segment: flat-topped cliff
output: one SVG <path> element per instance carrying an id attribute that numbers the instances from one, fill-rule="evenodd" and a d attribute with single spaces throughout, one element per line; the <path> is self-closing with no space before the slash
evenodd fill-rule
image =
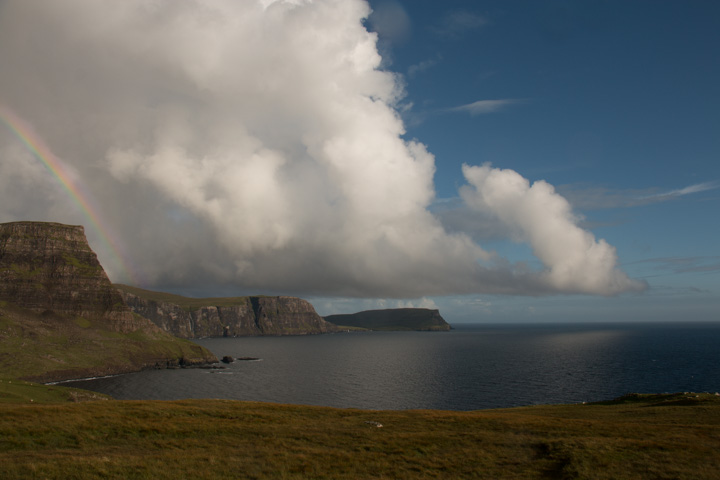
<path id="1" fill-rule="evenodd" d="M 83 227 L 45 222 L 13 222 L 0 225 L 0 300 L 11 302 L 17 306 L 39 312 L 51 312 L 91 318 L 104 318 L 109 328 L 125 332 L 132 331 L 142 326 L 143 322 L 138 320 L 124 303 L 119 293 L 115 290 L 87 241 Z"/>
<path id="2" fill-rule="evenodd" d="M 451 329 L 450 325 L 444 320 L 437 309 L 413 308 L 399 308 L 395 309 L 368 310 L 352 314 L 340 314 L 327 316 L 323 319 L 340 327 L 349 327 L 373 330 L 402 330 L 429 331 L 446 331 Z"/>
<path id="3" fill-rule="evenodd" d="M 204 348 L 168 334 L 146 319 L 133 313 L 113 286 L 87 241 L 83 227 L 43 222 L 13 222 L 0 224 L 0 374 L 45 381 L 132 372 L 154 367 L 216 362 L 215 356 Z"/>
<path id="4" fill-rule="evenodd" d="M 132 310 L 136 313 L 152 321 L 161 328 L 181 338 L 192 338 L 230 336 L 291 335 L 321 334 L 334 330 L 334 326 L 321 318 L 310 303 L 303 299 L 287 296 L 259 296 L 212 298 L 191 298 L 159 292 L 155 292 L 117 284 L 116 287 Z"/>

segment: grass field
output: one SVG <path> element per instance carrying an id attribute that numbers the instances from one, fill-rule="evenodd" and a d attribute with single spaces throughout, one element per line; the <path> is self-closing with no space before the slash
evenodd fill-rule
<path id="1" fill-rule="evenodd" d="M 720 397 L 712 394 L 692 394 L 632 396 L 603 404 L 544 406 L 470 412 L 426 411 L 370 411 L 215 400 L 170 401 L 95 401 L 67 403 L 74 398 L 58 387 L 44 405 L 28 401 L 34 386 L 26 385 L 24 394 L 0 405 L 0 478 L 17 479 L 275 479 L 327 478 L 332 479 L 384 478 L 389 479 L 461 478 L 514 479 L 720 479 Z"/>

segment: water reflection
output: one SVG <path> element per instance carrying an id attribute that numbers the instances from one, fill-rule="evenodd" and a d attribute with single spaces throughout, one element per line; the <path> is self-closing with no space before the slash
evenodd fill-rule
<path id="1" fill-rule="evenodd" d="M 646 391 L 716 390 L 720 388 L 720 373 L 714 367 L 720 360 L 720 325 L 715 324 L 694 328 L 680 325 L 659 327 L 645 326 L 462 326 L 450 332 L 379 332 L 296 337 L 273 337 L 204 339 L 198 342 L 219 356 L 256 357 L 262 361 L 236 361 L 220 371 L 194 369 L 152 371 L 74 384 L 126 399 L 220 398 L 271 402 L 379 409 L 429 408 L 466 410 L 546 403 L 569 403 L 607 399 L 629 392 Z"/>

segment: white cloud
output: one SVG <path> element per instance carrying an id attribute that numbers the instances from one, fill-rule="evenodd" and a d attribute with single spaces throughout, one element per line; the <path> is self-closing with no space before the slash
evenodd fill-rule
<path id="1" fill-rule="evenodd" d="M 559 291 L 612 294 L 644 287 L 638 282 L 631 280 L 617 268 L 617 256 L 614 248 L 601 239 L 597 241 L 591 233 L 577 226 L 579 218 L 573 214 L 570 204 L 545 181 L 537 181 L 531 185 L 527 180 L 514 171 L 492 168 L 488 165 L 478 167 L 464 165 L 463 172 L 470 185 L 461 188 L 461 196 L 471 208 L 492 213 L 498 220 L 511 229 L 511 237 L 517 241 L 528 242 L 535 255 L 547 268 L 542 274 L 543 279 Z"/>
<path id="2" fill-rule="evenodd" d="M 434 300 L 426 297 L 422 297 L 421 299 L 415 300 L 411 300 L 403 301 L 401 300 L 397 301 L 395 308 L 416 308 L 433 309 L 437 311 L 438 307 Z"/>
<path id="3" fill-rule="evenodd" d="M 657 198 L 662 199 L 683 196 L 719 188 L 720 186 L 717 182 L 702 182 L 704 183 L 695 184 L 682 188 L 656 194 L 648 195 L 647 198 Z"/>
<path id="4" fill-rule="evenodd" d="M 497 100 L 482 100 L 447 109 L 452 112 L 466 112 L 472 115 L 476 115 L 492 113 L 500 111 L 511 105 L 517 104 L 522 102 L 522 100 L 516 99 L 501 99 Z"/>
<path id="5" fill-rule="evenodd" d="M 636 207 L 676 199 L 689 195 L 717 189 L 720 185 L 716 182 L 704 182 L 668 191 L 664 191 L 657 187 L 641 189 L 615 189 L 587 184 L 558 185 L 558 191 L 571 202 L 574 207 L 582 209 L 594 209 Z"/>
<path id="6" fill-rule="evenodd" d="M 97 197 L 102 218 L 117 231 L 151 287 L 223 289 L 229 285 L 243 291 L 348 297 L 410 298 L 482 292 L 531 295 L 577 291 L 608 294 L 638 287 L 615 269 L 614 249 L 576 226 L 568 209 L 547 184 L 530 188 L 518 174 L 481 167 L 465 169 L 469 184 L 462 193 L 469 205 L 519 240 L 530 242 L 547 271 L 535 271 L 488 252 L 463 231 L 448 232 L 429 208 L 434 199 L 434 157 L 420 142 L 403 140 L 404 126 L 397 110 L 403 89 L 397 76 L 381 69 L 376 34 L 366 31 L 362 21 L 371 11 L 362 0 L 273 1 L 126 1 L 70 0 L 44 3 L 10 0 L 0 6 L 0 98 L 28 121 L 53 151 L 76 171 L 79 182 Z M 78 223 L 77 205 L 41 185 L 52 183 L 8 132 L 1 136 L 0 221 L 32 219 Z M 557 210 L 532 219 L 535 208 L 525 197 L 546 201 Z M 504 181 L 518 192 L 510 203 L 493 193 Z M 513 100 L 500 100 L 494 107 L 476 102 L 469 112 L 502 107 Z M 552 243 L 564 244 L 568 259 L 552 248 Z M 104 265 L 113 252 L 98 251 Z M 129 281 L 117 272 L 111 271 L 113 281 Z"/>

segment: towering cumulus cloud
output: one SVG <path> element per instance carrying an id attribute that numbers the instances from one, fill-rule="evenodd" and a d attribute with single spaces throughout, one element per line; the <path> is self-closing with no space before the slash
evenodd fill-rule
<path id="1" fill-rule="evenodd" d="M 194 1 L 159 0 L 31 2 L 20 0 L 0 2 L 0 102 L 33 126 L 35 132 L 93 193 L 106 220 L 123 233 L 125 245 L 151 287 L 208 282 L 248 288 L 309 294 L 398 297 L 481 292 L 537 294 L 559 292 L 611 294 L 639 287 L 616 268 L 614 249 L 578 227 L 567 203 L 546 183 L 529 184 L 515 172 L 468 166 L 462 196 L 470 207 L 490 213 L 514 232 L 514 239 L 528 242 L 546 269 L 534 272 L 494 256 L 462 232 L 448 233 L 428 209 L 434 198 L 434 158 L 421 142 L 403 140 L 404 126 L 395 108 L 403 90 L 395 74 L 381 70 L 375 35 L 362 24 L 371 11 L 362 0 Z M 8 131 L 0 131 L 0 221 L 25 218 L 77 222 L 77 214 Z"/>

